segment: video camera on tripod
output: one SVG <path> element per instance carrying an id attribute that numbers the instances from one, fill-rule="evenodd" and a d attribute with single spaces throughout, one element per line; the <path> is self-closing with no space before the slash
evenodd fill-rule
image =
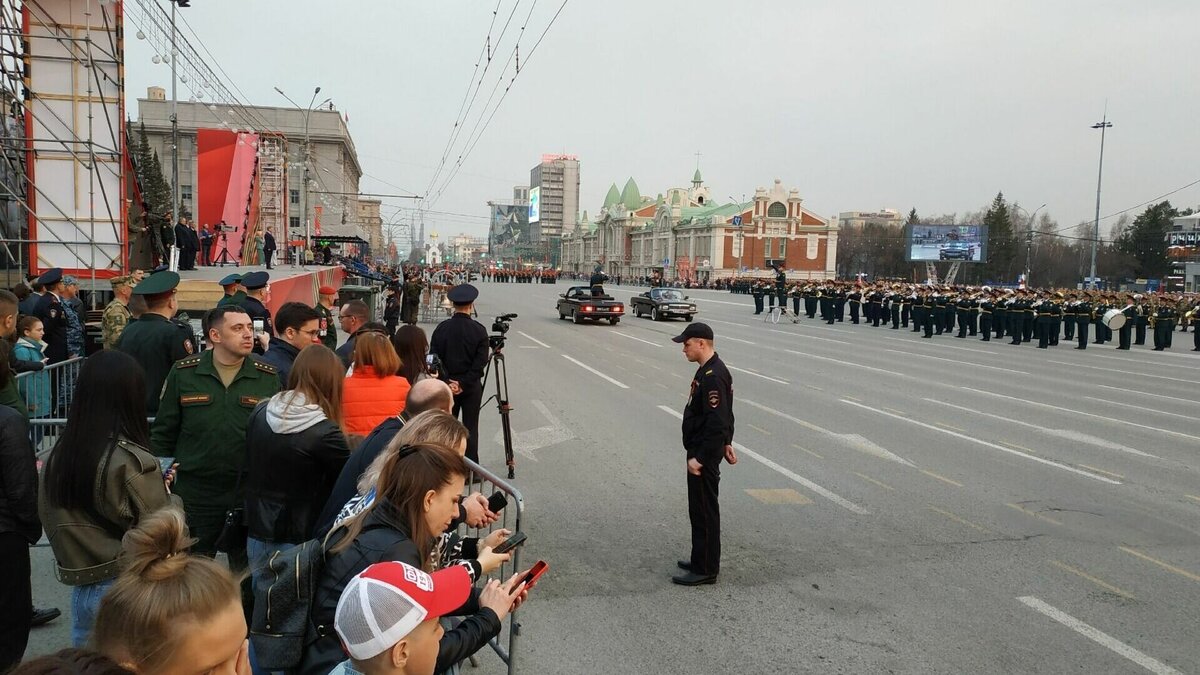
<path id="1" fill-rule="evenodd" d="M 501 419 L 506 463 L 508 470 L 508 478 L 515 478 L 515 466 L 510 417 L 512 408 L 509 403 L 507 377 L 503 349 L 511 320 L 518 318 L 516 312 L 496 317 L 491 330 L 495 333 L 489 336 L 489 344 L 491 351 L 489 358 L 488 368 L 494 370 L 496 390 L 494 396 Z M 486 371 L 483 379 L 487 379 Z"/>
<path id="2" fill-rule="evenodd" d="M 489 344 L 491 348 L 498 350 L 503 348 L 507 333 L 510 328 L 510 322 L 519 316 L 515 313 L 511 313 L 498 316 L 493 323 L 491 329 L 495 334 L 489 336 Z"/>

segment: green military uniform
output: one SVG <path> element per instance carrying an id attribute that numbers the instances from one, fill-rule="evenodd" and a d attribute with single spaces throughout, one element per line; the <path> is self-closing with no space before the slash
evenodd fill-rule
<path id="1" fill-rule="evenodd" d="M 101 319 L 103 347 L 107 349 L 114 349 L 127 324 L 132 320 L 132 316 L 126 305 L 119 298 L 114 298 L 105 308 Z"/>
<path id="2" fill-rule="evenodd" d="M 250 356 L 245 358 L 241 367 L 228 387 L 224 385 L 213 362 L 213 350 L 208 350 L 175 363 L 168 375 L 151 432 L 151 447 L 157 456 L 175 457 L 178 464 L 177 480 L 171 489 L 183 499 L 192 535 L 199 539 L 196 551 L 212 554 L 228 508 L 243 502 L 238 476 L 245 463 L 245 436 L 249 416 L 256 405 L 280 391 L 277 369 Z"/>
<path id="3" fill-rule="evenodd" d="M 320 329 L 321 331 L 320 340 L 322 344 L 332 350 L 336 350 L 338 345 L 338 337 L 334 313 L 331 309 L 318 302 L 314 308 L 320 316 Z"/>
<path id="4" fill-rule="evenodd" d="M 248 296 L 244 291 L 240 290 L 232 295 L 226 295 L 217 303 L 217 307 L 227 306 L 231 305 L 236 306 L 240 306 Z"/>
<path id="5" fill-rule="evenodd" d="M 401 321 L 407 324 L 416 324 L 419 316 L 420 297 L 425 285 L 419 280 L 412 279 L 404 284 Z"/>
<path id="6" fill-rule="evenodd" d="M 145 371 L 147 388 L 146 397 L 147 415 L 155 416 L 159 402 L 159 396 L 168 373 L 175 362 L 196 352 L 192 328 L 187 323 L 148 311 L 126 325 L 115 344 L 115 348 L 130 355 L 141 364 Z M 160 272 L 144 279 L 134 290 L 134 295 L 157 295 L 172 291 L 179 283 L 179 275 L 173 272 Z"/>

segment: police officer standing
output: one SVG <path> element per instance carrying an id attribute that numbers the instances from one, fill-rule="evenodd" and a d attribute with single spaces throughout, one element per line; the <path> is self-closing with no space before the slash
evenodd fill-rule
<path id="1" fill-rule="evenodd" d="M 260 334 L 268 336 L 275 335 L 271 314 L 265 304 L 270 301 L 269 273 L 262 271 L 247 273 L 242 280 L 242 284 L 246 289 L 247 297 L 242 300 L 241 305 L 251 317 L 252 322 L 261 320 L 262 324 Z M 261 355 L 264 351 L 257 339 L 254 348 L 254 353 Z"/>
<path id="2" fill-rule="evenodd" d="M 708 325 L 694 322 L 672 340 L 683 345 L 683 352 L 688 361 L 699 364 L 691 384 L 689 398 L 683 413 L 682 438 L 687 457 L 687 483 L 692 546 L 689 559 L 678 561 L 678 566 L 687 573 L 671 577 L 674 583 L 687 586 L 715 583 L 719 571 L 721 550 L 719 496 L 720 464 L 723 459 L 734 465 L 737 458 L 732 446 L 734 431 L 734 419 L 732 407 L 732 377 L 714 349 L 714 333 Z"/>
<path id="3" fill-rule="evenodd" d="M 450 289 L 446 296 L 454 306 L 454 314 L 435 328 L 430 340 L 430 353 L 438 355 L 443 365 L 439 377 L 448 383 L 454 396 L 453 414 L 457 417 L 461 410 L 461 419 L 469 433 L 467 445 L 467 458 L 479 463 L 478 449 L 479 445 L 478 432 L 479 415 L 483 394 L 483 374 L 488 361 L 488 334 L 486 328 L 471 317 L 479 291 L 472 284 L 461 284 Z"/>
<path id="4" fill-rule="evenodd" d="M 68 356 L 67 335 L 68 321 L 62 301 L 62 269 L 52 268 L 41 275 L 37 281 L 44 286 L 45 292 L 38 300 L 34 307 L 33 315 L 38 317 L 43 322 L 44 334 L 43 341 L 48 345 L 45 354 L 50 365 L 66 360 Z"/>
<path id="5" fill-rule="evenodd" d="M 151 275 L 138 284 L 131 293 L 145 298 L 148 309 L 138 319 L 127 324 L 116 343 L 115 348 L 133 357 L 145 370 L 147 388 L 146 395 L 147 416 L 152 416 L 156 414 L 164 381 L 175 362 L 196 352 L 191 328 L 188 324 L 172 320 L 178 308 L 175 290 L 181 280 L 177 273 L 167 271 Z"/>

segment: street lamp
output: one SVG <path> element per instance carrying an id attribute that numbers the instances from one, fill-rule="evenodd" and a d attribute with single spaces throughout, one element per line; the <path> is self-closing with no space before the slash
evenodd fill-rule
<path id="1" fill-rule="evenodd" d="M 736 277 L 740 274 L 742 269 L 743 237 L 743 232 L 744 222 L 738 226 L 737 234 L 738 240 L 738 262 L 734 277 Z M 744 207 L 745 201 L 743 193 L 742 200 L 743 201 L 737 202 L 738 208 L 738 216 L 740 216 Z M 726 197 L 732 201 L 735 201 L 731 195 Z"/>
<path id="2" fill-rule="evenodd" d="M 1036 209 L 1033 213 L 1029 215 L 1027 237 L 1026 235 L 1027 255 L 1025 269 L 1025 286 L 1027 289 L 1032 287 L 1031 280 L 1031 251 L 1033 239 L 1033 234 L 1034 220 L 1037 213 L 1047 205 L 1043 204 Z M 1015 208 L 1028 213 L 1023 207 L 1015 204 Z"/>
<path id="3" fill-rule="evenodd" d="M 309 219 L 309 209 L 308 188 L 310 155 L 309 132 L 309 123 L 311 114 L 316 97 L 321 91 L 321 86 L 316 86 L 310 102 L 306 108 L 299 105 L 278 87 L 274 87 L 275 91 L 291 103 L 298 109 L 304 109 L 304 165 L 302 187 L 303 214 L 305 233 L 305 242 L 302 254 L 302 267 L 306 262 L 306 253 L 311 244 L 311 225 Z M 327 99 L 319 105 L 323 106 L 332 100 L 331 99 Z"/>
<path id="4" fill-rule="evenodd" d="M 1091 250 L 1090 280 L 1090 289 L 1094 291 L 1097 287 L 1096 282 L 1096 264 L 1097 248 L 1099 237 L 1099 227 L 1104 147 L 1105 133 L 1106 129 L 1112 127 L 1112 123 L 1107 121 L 1106 111 L 1101 123 L 1093 124 L 1091 129 L 1101 129 L 1101 138 L 1099 162 L 1096 207 L 1096 213 L 1093 230 L 1093 238 Z"/>
<path id="5" fill-rule="evenodd" d="M 177 74 L 178 52 L 176 44 L 176 7 L 184 8 L 189 6 L 189 0 L 171 0 L 171 73 L 172 77 L 171 98 L 171 112 L 170 116 L 172 128 L 172 204 L 171 219 L 175 222 L 167 223 L 172 229 L 176 223 L 180 222 L 181 191 L 179 181 L 179 147 L 177 104 L 177 85 L 178 79 Z M 173 259 L 169 252 L 164 245 L 164 252 L 169 262 Z M 171 265 L 172 270 L 178 270 L 178 261 Z"/>

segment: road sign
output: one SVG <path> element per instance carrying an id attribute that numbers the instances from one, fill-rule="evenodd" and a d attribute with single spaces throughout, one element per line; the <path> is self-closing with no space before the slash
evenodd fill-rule
<path id="1" fill-rule="evenodd" d="M 732 219 L 732 225 L 735 226 L 740 227 L 743 221 L 741 215 L 735 215 Z"/>
<path id="2" fill-rule="evenodd" d="M 668 258 L 664 258 L 663 261 L 663 266 L 665 267 L 669 267 L 670 265 L 670 259 Z"/>

